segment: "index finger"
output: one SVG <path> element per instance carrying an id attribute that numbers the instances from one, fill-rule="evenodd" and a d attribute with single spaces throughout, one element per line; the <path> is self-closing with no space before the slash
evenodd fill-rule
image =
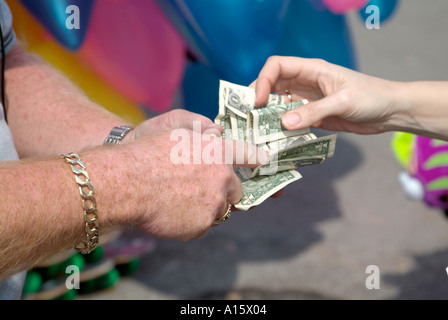
<path id="1" fill-rule="evenodd" d="M 256 96 L 255 105 L 263 105 L 268 100 L 269 94 L 273 91 L 291 90 L 295 88 L 290 88 L 292 79 L 305 85 L 316 84 L 320 69 L 318 59 L 308 59 L 296 57 L 289 57 L 272 56 L 268 60 L 260 72 L 257 80 L 252 83 L 256 90 Z"/>

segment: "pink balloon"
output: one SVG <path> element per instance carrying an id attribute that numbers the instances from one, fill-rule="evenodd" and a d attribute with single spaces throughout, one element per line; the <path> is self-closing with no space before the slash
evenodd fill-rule
<path id="1" fill-rule="evenodd" d="M 367 4 L 368 0 L 322 0 L 322 1 L 329 10 L 333 13 L 337 14 L 341 14 L 351 10 L 358 10 L 362 8 Z"/>
<path id="2" fill-rule="evenodd" d="M 173 97 L 183 78 L 186 48 L 183 40 L 158 6 L 155 0 L 95 0 L 91 20 L 84 44 L 79 51 L 80 57 L 101 77 L 119 91 L 137 103 L 141 103 L 157 114 L 170 109 Z"/>

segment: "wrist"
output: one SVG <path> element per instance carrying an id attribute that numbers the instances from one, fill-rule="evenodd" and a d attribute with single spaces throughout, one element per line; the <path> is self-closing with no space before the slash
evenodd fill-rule
<path id="1" fill-rule="evenodd" d="M 119 144 L 123 143 L 123 142 L 126 138 L 128 136 L 133 132 L 134 132 L 134 127 L 130 125 L 124 125 L 120 126 L 117 126 L 112 129 L 104 141 L 103 145 Z"/>
<path id="2" fill-rule="evenodd" d="M 387 89 L 385 95 L 387 98 L 387 109 L 389 110 L 390 114 L 385 126 L 385 131 L 409 131 L 409 128 L 413 128 L 419 126 L 413 112 L 414 105 L 415 101 L 411 98 L 412 86 L 410 83 L 403 82 L 387 81 Z"/>
<path id="3" fill-rule="evenodd" d="M 448 131 L 446 125 L 446 119 L 448 116 L 448 112 L 445 104 L 448 99 L 447 88 L 448 84 L 445 82 L 436 82 L 420 81 L 416 82 L 401 83 L 397 87 L 394 94 L 395 124 L 394 131 L 402 131 L 438 139 L 447 139 L 448 135 Z"/>
<path id="4" fill-rule="evenodd" d="M 136 128 L 132 129 L 134 130 L 129 131 L 127 135 L 123 138 L 121 144 L 127 144 L 132 142 L 136 140 L 137 138 L 136 132 Z"/>
<path id="5" fill-rule="evenodd" d="M 121 148 L 106 148 L 98 147 L 80 154 L 81 158 L 89 169 L 91 183 L 94 187 L 95 191 L 99 222 L 101 226 L 101 233 L 104 233 L 125 227 L 125 226 L 133 223 L 134 215 L 136 211 L 135 203 L 130 195 L 134 192 L 132 182 L 132 163 L 126 153 L 122 152 Z"/>

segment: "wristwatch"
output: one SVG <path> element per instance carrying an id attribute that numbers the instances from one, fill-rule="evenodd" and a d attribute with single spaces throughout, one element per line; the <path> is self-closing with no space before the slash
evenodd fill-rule
<path id="1" fill-rule="evenodd" d="M 112 129 L 112 130 L 107 137 L 104 142 L 103 145 L 115 144 L 119 144 L 130 131 L 134 129 L 134 127 L 132 126 L 120 126 Z"/>

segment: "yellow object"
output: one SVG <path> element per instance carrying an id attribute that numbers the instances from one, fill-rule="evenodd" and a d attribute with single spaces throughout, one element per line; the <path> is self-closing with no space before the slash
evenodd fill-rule
<path id="1" fill-rule="evenodd" d="M 398 162 L 406 169 L 410 169 L 411 159 L 413 151 L 414 145 L 414 140 L 415 136 L 413 134 L 402 132 L 396 132 L 393 136 L 391 144 L 392 144 L 392 149 L 396 157 Z"/>

